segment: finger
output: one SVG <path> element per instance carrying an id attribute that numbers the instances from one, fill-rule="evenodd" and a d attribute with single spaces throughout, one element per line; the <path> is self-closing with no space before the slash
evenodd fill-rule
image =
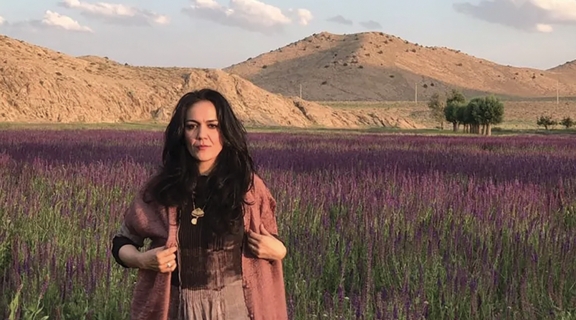
<path id="1" fill-rule="evenodd" d="M 171 256 L 166 256 L 159 259 L 158 260 L 158 261 L 160 265 L 168 263 L 168 262 L 172 262 L 176 260 L 176 255 L 174 254 L 169 255 Z"/>
<path id="2" fill-rule="evenodd" d="M 176 253 L 177 249 L 177 247 L 169 247 L 171 248 L 163 249 L 160 253 L 160 255 L 164 256 L 168 256 L 172 254 Z"/>
<path id="3" fill-rule="evenodd" d="M 248 243 L 253 245 L 257 245 L 261 242 L 259 241 L 261 240 L 253 238 L 249 238 L 248 241 Z"/>
<path id="4" fill-rule="evenodd" d="M 263 236 L 255 232 L 251 231 L 249 235 L 249 238 L 257 239 L 261 239 Z"/>
<path id="5" fill-rule="evenodd" d="M 172 253 L 175 253 L 178 249 L 178 247 L 174 246 L 171 247 L 165 250 L 170 252 Z"/>
<path id="6" fill-rule="evenodd" d="M 161 272 L 165 273 L 174 271 L 176 268 L 176 263 L 175 261 L 171 261 L 165 264 L 161 265 Z"/>
<path id="7" fill-rule="evenodd" d="M 260 226 L 260 230 L 263 235 L 271 235 L 262 223 Z"/>
<path id="8" fill-rule="evenodd" d="M 259 255 L 259 251 L 257 247 L 253 245 L 249 245 L 250 250 L 257 256 Z"/>
<path id="9" fill-rule="evenodd" d="M 156 259 L 159 261 L 165 261 L 171 257 L 175 255 L 175 250 L 171 249 L 166 249 L 156 253 Z"/>

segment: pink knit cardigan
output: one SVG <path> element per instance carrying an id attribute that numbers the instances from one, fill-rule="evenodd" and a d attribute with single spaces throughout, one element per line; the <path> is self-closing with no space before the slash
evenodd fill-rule
<path id="1" fill-rule="evenodd" d="M 257 258 L 244 246 L 242 258 L 242 263 L 245 299 L 248 311 L 252 319 L 259 320 L 288 320 L 282 264 L 282 261 L 271 261 Z M 163 207 L 147 205 L 143 200 L 140 191 L 125 214 L 124 222 L 119 234 L 127 237 L 136 243 L 141 244 L 145 238 L 151 239 L 151 248 L 163 246 L 169 247 L 177 246 L 177 219 L 176 207 L 168 208 L 168 215 Z M 137 280 L 134 288 L 131 306 L 131 320 L 168 320 L 170 289 L 170 274 L 139 269 Z M 259 233 L 261 223 L 271 233 L 277 235 L 278 231 L 275 214 L 276 202 L 261 178 L 254 175 L 254 187 L 246 194 L 246 200 L 252 205 L 245 205 L 244 225 L 246 230 L 250 230 Z"/>

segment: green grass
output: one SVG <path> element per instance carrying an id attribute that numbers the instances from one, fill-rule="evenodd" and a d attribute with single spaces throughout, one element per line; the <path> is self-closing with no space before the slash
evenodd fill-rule
<path id="1" fill-rule="evenodd" d="M 391 134 L 414 135 L 468 136 L 477 138 L 477 135 L 460 132 L 452 132 L 450 124 L 446 125 L 444 130 L 430 128 L 422 129 L 405 129 L 389 127 L 353 128 L 348 129 L 344 128 L 323 128 L 319 127 L 303 128 L 291 127 L 271 126 L 247 127 L 247 132 L 260 133 L 299 133 L 322 134 Z M 162 123 L 144 123 L 68 123 L 64 124 L 60 123 L 0 123 L 0 130 L 98 130 L 102 129 L 117 130 L 164 131 L 166 124 Z M 565 134 L 576 134 L 576 129 L 566 129 L 557 127 L 550 130 L 538 129 L 511 129 L 507 128 L 499 129 L 493 129 L 492 133 L 494 136 L 513 135 L 542 135 Z"/>
<path id="2" fill-rule="evenodd" d="M 378 312 L 387 311 L 381 318 L 390 319 L 396 310 L 399 319 L 438 319 L 543 319 L 573 319 L 576 311 L 576 274 L 575 255 L 576 209 L 570 196 L 575 192 L 572 139 L 478 139 L 474 140 L 412 137 L 335 137 L 267 135 L 256 139 L 253 146 L 263 166 L 260 172 L 277 200 L 278 225 L 289 251 L 284 263 L 286 290 L 293 319 L 355 319 L 359 313 L 366 319 L 377 319 Z M 0 194 L 0 281 L 0 290 L 0 313 L 12 304 L 24 320 L 48 316 L 53 319 L 126 319 L 136 271 L 124 271 L 111 258 L 109 252 L 110 239 L 119 226 L 123 211 L 152 168 L 156 157 L 134 133 L 118 133 L 111 147 L 108 141 L 95 141 L 87 135 L 76 135 L 70 154 L 59 157 L 71 135 L 60 135 L 41 143 L 53 147 L 39 150 L 22 150 L 8 142 L 8 156 L 0 152 L 0 190 L 11 190 Z M 4 141 L 39 141 L 49 134 L 42 132 L 9 134 L 1 132 Z M 542 177 L 540 181 L 512 180 L 506 173 L 496 170 L 515 160 L 511 169 L 518 174 L 525 172 Z M 467 166 L 474 169 L 475 178 L 457 172 Z M 126 161 L 123 152 L 141 161 Z M 137 156 L 144 148 L 148 159 Z M 562 192 L 558 191 L 557 181 L 563 181 Z M 559 209 L 557 198 L 566 200 Z M 15 160 L 28 155 L 27 161 Z"/>
<path id="3" fill-rule="evenodd" d="M 24 129 L 35 130 L 80 130 L 101 129 L 124 130 L 164 131 L 166 123 L 145 122 L 123 123 L 41 123 L 19 122 L 0 122 L 0 130 L 20 130 Z"/>

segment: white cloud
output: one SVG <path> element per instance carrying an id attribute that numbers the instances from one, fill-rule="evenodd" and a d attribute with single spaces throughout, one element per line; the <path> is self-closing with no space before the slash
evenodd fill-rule
<path id="1" fill-rule="evenodd" d="M 327 21 L 332 22 L 333 22 L 345 25 L 353 25 L 353 21 L 345 18 L 341 15 L 338 15 L 327 19 Z"/>
<path id="2" fill-rule="evenodd" d="M 293 19 L 298 20 L 299 24 L 304 25 L 308 25 L 309 23 L 313 18 L 312 12 L 306 9 L 298 9 L 294 10 L 289 8 L 289 12 L 293 15 Z"/>
<path id="3" fill-rule="evenodd" d="M 576 1 L 572 0 L 533 0 L 529 2 L 531 2 L 543 10 L 547 11 L 551 19 L 560 22 L 576 22 Z"/>
<path id="4" fill-rule="evenodd" d="M 485 21 L 496 23 L 526 31 L 549 32 L 553 32 L 553 25 L 570 24 L 576 25 L 576 0 L 481 0 L 477 5 L 469 3 L 454 3 L 454 9 L 458 12 L 463 13 Z"/>
<path id="5" fill-rule="evenodd" d="M 536 26 L 536 30 L 543 33 L 548 33 L 553 31 L 553 27 L 551 25 L 545 24 L 537 24 Z"/>
<path id="6" fill-rule="evenodd" d="M 4 25 L 6 22 L 6 21 L 1 15 L 0 17 L 0 26 Z"/>
<path id="7" fill-rule="evenodd" d="M 78 0 L 64 0 L 59 3 L 60 6 L 78 10 L 87 17 L 103 20 L 107 22 L 125 25 L 163 25 L 168 24 L 170 20 L 167 16 L 158 14 L 147 10 L 121 4 L 98 2 L 94 4 Z"/>
<path id="8" fill-rule="evenodd" d="M 370 20 L 371 21 L 361 22 L 360 21 L 360 25 L 367 29 L 382 29 L 382 25 L 376 21 Z"/>
<path id="9" fill-rule="evenodd" d="M 81 25 L 79 22 L 68 16 L 52 11 L 46 10 L 42 19 L 32 19 L 16 21 L 9 23 L 5 19 L 0 19 L 0 25 L 4 24 L 14 29 L 27 30 L 31 32 L 37 32 L 43 29 L 52 29 L 75 32 L 90 33 L 95 33 L 90 27 Z"/>
<path id="10" fill-rule="evenodd" d="M 92 29 L 88 27 L 80 25 L 78 22 L 67 16 L 66 16 L 49 10 L 45 12 L 44 18 L 40 22 L 40 24 L 47 27 L 51 27 L 60 28 L 69 31 L 88 32 L 93 33 Z"/>
<path id="11" fill-rule="evenodd" d="M 300 25 L 307 25 L 313 18 L 312 13 L 306 9 L 290 9 L 284 12 L 279 8 L 262 2 L 257 0 L 230 0 L 229 6 L 224 6 L 213 0 L 192 0 L 193 4 L 183 9 L 182 11 L 192 17 L 214 21 L 223 25 L 239 27 L 251 31 L 267 34 L 279 32 L 286 26 L 297 20 Z"/>

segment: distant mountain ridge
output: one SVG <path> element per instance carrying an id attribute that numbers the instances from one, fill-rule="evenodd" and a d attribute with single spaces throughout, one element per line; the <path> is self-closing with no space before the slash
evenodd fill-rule
<path id="1" fill-rule="evenodd" d="M 576 60 L 571 60 L 573 61 L 569 61 L 563 64 L 547 70 L 552 71 L 562 73 L 576 73 Z"/>
<path id="2" fill-rule="evenodd" d="M 178 100 L 184 93 L 206 87 L 219 90 L 230 100 L 238 116 L 247 126 L 323 127 L 334 128 L 352 128 L 368 126 L 383 127 L 416 128 L 420 126 L 414 121 L 379 111 L 368 114 L 358 111 L 339 110 L 297 98 L 283 96 L 271 93 L 238 76 L 230 75 L 221 70 L 186 68 L 133 67 L 115 62 L 104 57 L 86 56 L 76 58 L 52 50 L 0 35 L 0 121 L 37 122 L 106 122 L 167 121 Z"/>
<path id="3" fill-rule="evenodd" d="M 435 92 L 445 92 L 453 88 L 461 90 L 468 95 L 494 94 L 517 98 L 550 97 L 555 96 L 557 87 L 563 96 L 576 96 L 576 71 L 573 63 L 548 70 L 505 66 L 445 47 L 425 47 L 394 36 L 379 32 L 368 32 L 345 35 L 322 32 L 223 69 L 227 72 L 238 75 L 271 92 L 291 96 L 299 95 L 301 86 L 303 99 L 317 101 L 378 100 L 402 101 L 427 98 Z"/>

